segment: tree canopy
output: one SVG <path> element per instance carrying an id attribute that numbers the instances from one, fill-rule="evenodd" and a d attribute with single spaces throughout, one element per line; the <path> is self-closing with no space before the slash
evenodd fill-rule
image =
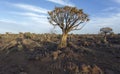
<path id="1" fill-rule="evenodd" d="M 79 25 L 83 23 L 88 21 L 89 19 L 88 20 L 88 15 L 84 13 L 82 9 L 78 9 L 75 7 L 66 6 L 64 7 L 54 7 L 56 8 L 52 11 L 48 12 L 48 13 L 50 17 L 48 17 L 50 23 L 54 26 L 59 26 L 62 30 L 62 32 L 66 32 L 67 33 L 73 30 L 78 30 L 82 28 L 83 27 L 78 28 Z"/>
<path id="2" fill-rule="evenodd" d="M 100 31 L 101 32 L 106 34 L 107 33 L 111 33 L 112 32 L 112 28 L 108 27 L 103 27 L 105 28 L 101 28 Z"/>

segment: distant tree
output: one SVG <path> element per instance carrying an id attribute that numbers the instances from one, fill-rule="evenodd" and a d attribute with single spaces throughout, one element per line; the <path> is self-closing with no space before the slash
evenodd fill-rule
<path id="1" fill-rule="evenodd" d="M 75 30 L 79 30 L 83 28 L 83 27 L 82 25 L 79 29 L 79 25 L 85 22 L 89 21 L 88 16 L 88 15 L 84 13 L 82 9 L 78 9 L 75 7 L 65 6 L 63 7 L 57 7 L 53 10 L 49 12 L 48 11 L 49 16 L 48 19 L 50 23 L 54 26 L 56 26 L 60 27 L 62 31 L 62 35 L 61 40 L 58 46 L 58 48 L 63 48 L 67 46 L 67 37 L 69 32 Z"/>
<path id="2" fill-rule="evenodd" d="M 100 31 L 103 35 L 104 33 L 104 42 L 107 42 L 107 34 L 113 33 L 112 32 L 112 28 L 108 27 L 103 27 L 105 28 L 101 28 Z"/>

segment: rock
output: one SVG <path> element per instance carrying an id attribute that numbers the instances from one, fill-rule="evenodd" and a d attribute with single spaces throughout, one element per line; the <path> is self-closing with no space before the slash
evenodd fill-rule
<path id="1" fill-rule="evenodd" d="M 96 65 L 95 64 L 92 70 L 92 74 L 103 74 L 103 71 Z"/>
<path id="2" fill-rule="evenodd" d="M 107 69 L 105 71 L 106 74 L 115 74 L 114 71 Z"/>
<path id="3" fill-rule="evenodd" d="M 4 47 L 0 50 L 8 49 L 15 46 L 17 43 L 17 42 L 18 41 L 14 40 L 10 42 L 9 43 L 4 45 L 5 46 L 1 46 Z"/>
<path id="4" fill-rule="evenodd" d="M 79 73 L 79 67 L 77 65 L 75 68 L 75 73 Z"/>
<path id="5" fill-rule="evenodd" d="M 87 74 L 91 73 L 91 67 L 88 65 L 83 64 L 81 67 L 82 69 L 82 73 L 85 74 L 83 73 Z"/>
<path id="6" fill-rule="evenodd" d="M 52 55 L 54 60 L 55 60 L 59 57 L 57 56 L 62 52 L 59 50 L 55 51 L 52 53 Z"/>
<path id="7" fill-rule="evenodd" d="M 37 42 L 34 41 L 30 39 L 24 39 L 23 38 L 22 43 L 27 49 L 30 49 L 30 51 L 34 51 L 35 46 L 36 47 L 40 47 L 41 45 Z"/>
<path id="8" fill-rule="evenodd" d="M 19 51 L 23 50 L 23 46 L 21 45 L 19 45 L 17 46 Z"/>
<path id="9" fill-rule="evenodd" d="M 21 74 L 27 74 L 29 73 L 23 72 L 18 73 Z"/>

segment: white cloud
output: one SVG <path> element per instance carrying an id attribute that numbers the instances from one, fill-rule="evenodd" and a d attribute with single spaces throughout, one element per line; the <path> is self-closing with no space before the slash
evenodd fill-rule
<path id="1" fill-rule="evenodd" d="M 47 0 L 47 1 L 55 3 L 62 5 L 75 6 L 75 5 L 68 0 Z"/>
<path id="2" fill-rule="evenodd" d="M 106 8 L 102 10 L 103 14 L 107 13 L 105 12 L 112 14 L 113 12 L 113 14 L 117 12 L 120 12 L 120 8 L 118 7 L 109 7 L 107 8 Z"/>
<path id="3" fill-rule="evenodd" d="M 1 27 L 0 29 L 0 33 L 11 32 L 16 33 L 26 31 L 28 30 L 26 29 L 23 30 L 23 28 L 25 28 L 27 23 L 22 22 L 18 22 L 14 20 L 4 19 L 0 19 L 0 23 Z"/>
<path id="4" fill-rule="evenodd" d="M 120 17 L 120 13 L 115 13 L 112 15 L 107 16 L 109 17 L 93 17 L 91 23 L 93 23 L 100 26 L 106 26 L 115 25 L 116 23 L 116 25 L 119 24 L 120 24 L 120 20 L 119 22 Z"/>
<path id="5" fill-rule="evenodd" d="M 5 19 L 0 19 L 0 22 L 12 23 L 16 23 L 16 21 Z"/>
<path id="6" fill-rule="evenodd" d="M 13 4 L 13 6 L 21 8 L 27 10 L 35 12 L 47 14 L 47 13 L 49 10 L 39 7 L 31 5 L 25 4 L 19 4 L 21 3 L 16 4 L 18 3 L 14 4 L 11 3 L 12 6 Z"/>
<path id="7" fill-rule="evenodd" d="M 15 25 L 21 24 L 23 26 L 27 25 L 27 23 L 18 21 L 6 19 L 0 19 L 0 25 L 1 23 L 12 24 L 17 24 Z"/>
<path id="8" fill-rule="evenodd" d="M 48 23 L 47 15 L 34 13 L 32 12 L 10 12 L 14 15 L 17 15 L 17 17 L 21 18 L 21 17 L 27 20 L 26 21 L 26 22 L 31 23 L 37 23 L 37 25 L 42 24 L 47 24 L 49 27 L 49 21 Z M 18 17 L 18 15 L 19 15 L 19 16 Z"/>
<path id="9" fill-rule="evenodd" d="M 21 12 L 15 11 L 9 12 L 11 15 L 12 17 L 12 15 L 16 17 L 18 19 L 11 18 L 9 21 L 9 19 L 7 20 L 2 19 L 2 21 L 0 21 L 0 24 L 10 25 L 13 26 L 13 25 L 20 26 L 15 28 L 18 28 L 23 27 L 21 29 L 16 32 L 26 31 L 38 33 L 39 32 L 43 33 L 47 32 L 47 30 L 53 26 L 49 24 L 47 17 L 47 13 L 49 10 L 39 7 L 31 5 L 18 3 L 14 4 L 16 3 L 6 3 L 9 5 L 15 6 L 16 8 L 20 8 L 26 10 L 25 12 Z M 13 29 L 15 27 L 9 27 L 11 28 L 7 28 L 9 29 Z M 11 19 L 15 20 L 13 21 L 11 21 Z"/>
<path id="10" fill-rule="evenodd" d="M 26 20 L 26 22 L 12 20 L 6 19 L 0 19 L 0 25 L 2 25 L 0 28 L 1 28 L 0 31 L 0 33 L 10 32 L 14 33 L 23 32 L 28 32 L 41 33 L 45 33 L 50 32 L 48 31 L 52 28 L 52 24 L 51 26 L 47 21 L 47 19 L 45 20 L 40 18 L 32 17 L 28 20 Z"/>
<path id="11" fill-rule="evenodd" d="M 34 13 L 32 12 L 10 12 L 15 15 L 20 15 L 26 17 L 34 17 L 43 18 L 47 18 L 47 15 Z"/>
<path id="12" fill-rule="evenodd" d="M 120 0 L 112 0 L 118 3 L 120 3 Z"/>
<path id="13" fill-rule="evenodd" d="M 114 7 L 110 7 L 102 10 L 102 11 L 106 12 L 116 10 L 118 8 Z"/>

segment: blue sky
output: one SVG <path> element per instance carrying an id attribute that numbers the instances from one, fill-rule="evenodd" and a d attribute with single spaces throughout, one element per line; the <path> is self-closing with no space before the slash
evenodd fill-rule
<path id="1" fill-rule="evenodd" d="M 76 31 L 73 31 L 73 33 L 83 34 L 86 33 L 98 33 L 100 28 L 105 27 L 111 27 L 115 33 L 120 33 L 120 0 L 0 0 L 0 33 L 10 32 L 14 33 L 25 32 L 42 33 L 50 33 L 53 28 L 54 27 L 50 24 L 49 23 L 47 19 L 48 15 L 47 12 L 53 10 L 56 5 L 56 7 L 68 5 L 70 6 L 74 6 L 80 9 L 83 9 L 85 13 L 87 13 L 89 16 L 90 20 L 88 23 L 84 23 L 86 24 L 84 28 L 80 30 Z M 61 30 L 58 28 L 57 28 L 53 30 L 57 33 L 61 33 Z"/>

